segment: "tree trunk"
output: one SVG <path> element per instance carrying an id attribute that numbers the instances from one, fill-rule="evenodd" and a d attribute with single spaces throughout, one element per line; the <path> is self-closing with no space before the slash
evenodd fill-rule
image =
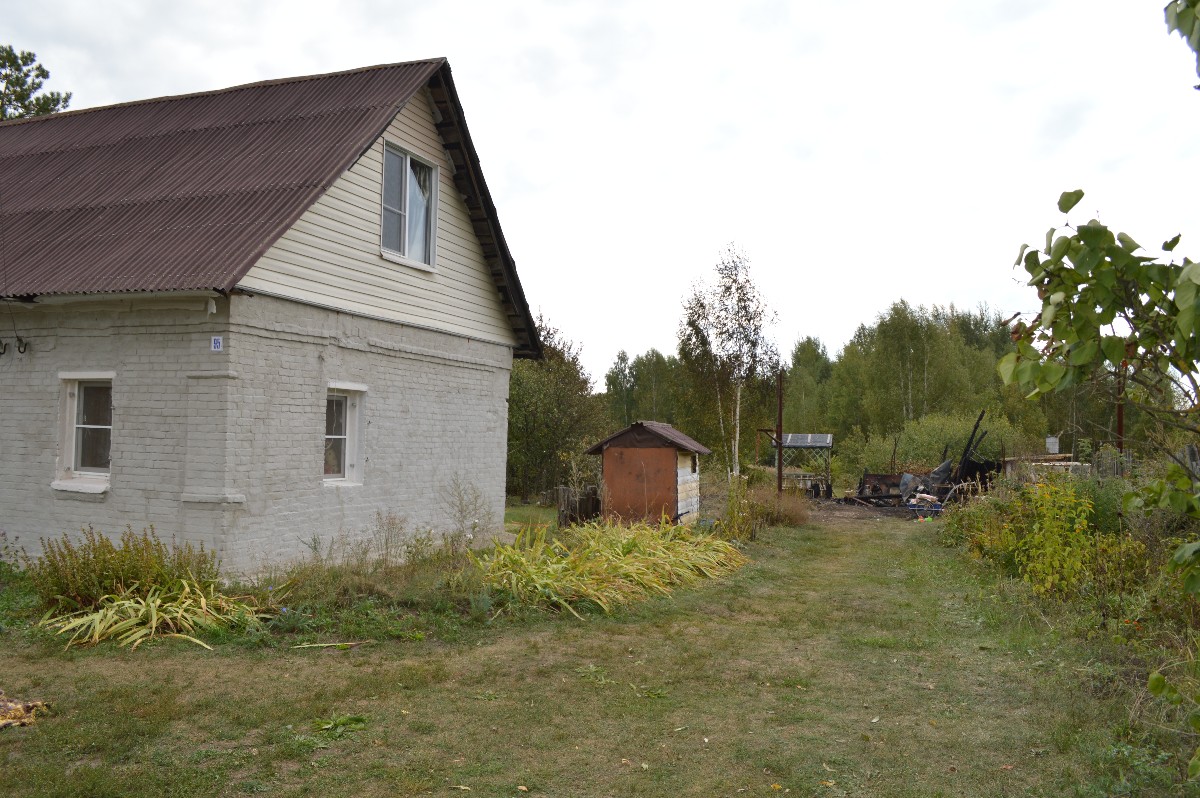
<path id="1" fill-rule="evenodd" d="M 740 403 L 742 386 L 739 381 L 734 387 L 735 396 L 734 401 L 733 433 L 732 442 L 732 472 L 734 477 L 740 477 L 739 447 L 740 427 Z"/>
<path id="2" fill-rule="evenodd" d="M 725 432 L 723 412 L 723 405 L 721 397 L 720 382 L 718 379 L 716 382 L 716 392 L 718 408 L 718 412 L 719 432 L 722 444 L 726 449 L 727 458 L 729 451 L 725 443 L 726 439 Z M 730 470 L 727 465 L 727 476 Z"/>

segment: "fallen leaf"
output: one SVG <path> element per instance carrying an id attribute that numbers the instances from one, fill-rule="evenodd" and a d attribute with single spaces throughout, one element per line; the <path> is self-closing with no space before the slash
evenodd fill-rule
<path id="1" fill-rule="evenodd" d="M 528 792 L 529 790 L 527 786 L 523 785 L 518 785 L 517 790 L 521 792 Z"/>
<path id="2" fill-rule="evenodd" d="M 1010 771 L 1014 769 L 1014 766 L 1010 764 L 1006 764 L 1008 765 L 1002 765 L 999 769 L 1006 771 Z"/>
<path id="3" fill-rule="evenodd" d="M 819 783 L 823 786 L 832 787 L 836 785 L 836 781 L 832 780 L 823 780 Z"/>
<path id="4" fill-rule="evenodd" d="M 470 787 L 462 785 L 454 785 L 450 788 L 455 789 L 462 791 L 471 791 Z"/>
<path id="5" fill-rule="evenodd" d="M 630 760 L 623 758 L 621 760 L 621 764 L 624 765 L 630 765 L 630 767 L 633 763 Z"/>
<path id="6" fill-rule="evenodd" d="M 870 721 L 872 724 L 877 723 L 879 722 L 880 718 L 881 717 L 877 716 Z"/>
<path id="7" fill-rule="evenodd" d="M 932 719 L 928 721 L 928 722 L 930 726 L 935 727 L 937 726 L 937 721 Z"/>
<path id="8" fill-rule="evenodd" d="M 837 771 L 832 768 L 825 763 L 823 761 L 822 764 L 823 769 L 829 772 L 836 773 Z"/>
<path id="9" fill-rule="evenodd" d="M 705 737 L 704 736 L 703 741 L 706 744 L 708 744 L 709 740 L 709 738 Z"/>
<path id="10" fill-rule="evenodd" d="M 648 763 L 642 761 L 641 765 L 641 769 L 644 770 L 648 770 Z"/>

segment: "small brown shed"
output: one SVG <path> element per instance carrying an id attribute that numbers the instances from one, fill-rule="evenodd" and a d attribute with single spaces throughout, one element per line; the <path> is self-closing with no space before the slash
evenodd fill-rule
<path id="1" fill-rule="evenodd" d="M 651 421 L 639 421 L 593 446 L 586 453 L 601 455 L 604 486 L 603 514 L 605 518 L 656 523 L 663 517 L 687 524 L 698 519 L 700 502 L 698 456 L 712 451 L 666 423 Z"/>

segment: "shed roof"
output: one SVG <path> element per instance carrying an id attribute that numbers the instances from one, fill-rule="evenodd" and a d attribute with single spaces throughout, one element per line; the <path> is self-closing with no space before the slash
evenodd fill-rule
<path id="1" fill-rule="evenodd" d="M 438 58 L 326 74 L 252 83 L 226 89 L 60 113 L 0 123 L 0 297 L 32 299 L 39 295 L 199 290 L 231 291 L 274 242 L 361 156 L 414 94 L 428 89 L 445 148 L 506 313 L 517 337 L 516 356 L 538 357 L 542 353 L 535 326 L 483 176 L 446 59 Z"/>
<path id="2" fill-rule="evenodd" d="M 671 445 L 675 448 L 705 455 L 711 454 L 711 450 L 668 424 L 655 421 L 639 421 L 601 441 L 586 451 L 587 454 L 600 454 L 610 445 L 619 442 L 636 447 L 645 447 Z"/>

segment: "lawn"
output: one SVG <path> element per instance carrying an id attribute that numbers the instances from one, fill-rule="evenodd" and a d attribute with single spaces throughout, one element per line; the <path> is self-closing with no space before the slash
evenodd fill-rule
<path id="1" fill-rule="evenodd" d="M 290 649 L 286 637 L 252 645 L 223 643 L 212 653 L 178 641 L 158 641 L 133 653 L 110 645 L 68 652 L 19 628 L 0 633 L 0 686 L 10 697 L 50 701 L 56 711 L 30 727 L 0 731 L 0 792 L 14 796 L 454 795 L 509 796 L 954 796 L 1167 795 L 1174 762 L 1162 764 L 1157 749 L 1118 735 L 1125 710 L 1086 687 L 1094 674 L 1086 653 L 1061 644 L 1051 625 L 1014 609 L 1017 584 L 998 582 L 936 543 L 936 526 L 861 511 L 818 514 L 807 527 L 768 529 L 748 550 L 752 563 L 730 578 L 610 617 L 549 617 L 459 626 L 450 635 L 369 643 L 349 649 Z"/>

